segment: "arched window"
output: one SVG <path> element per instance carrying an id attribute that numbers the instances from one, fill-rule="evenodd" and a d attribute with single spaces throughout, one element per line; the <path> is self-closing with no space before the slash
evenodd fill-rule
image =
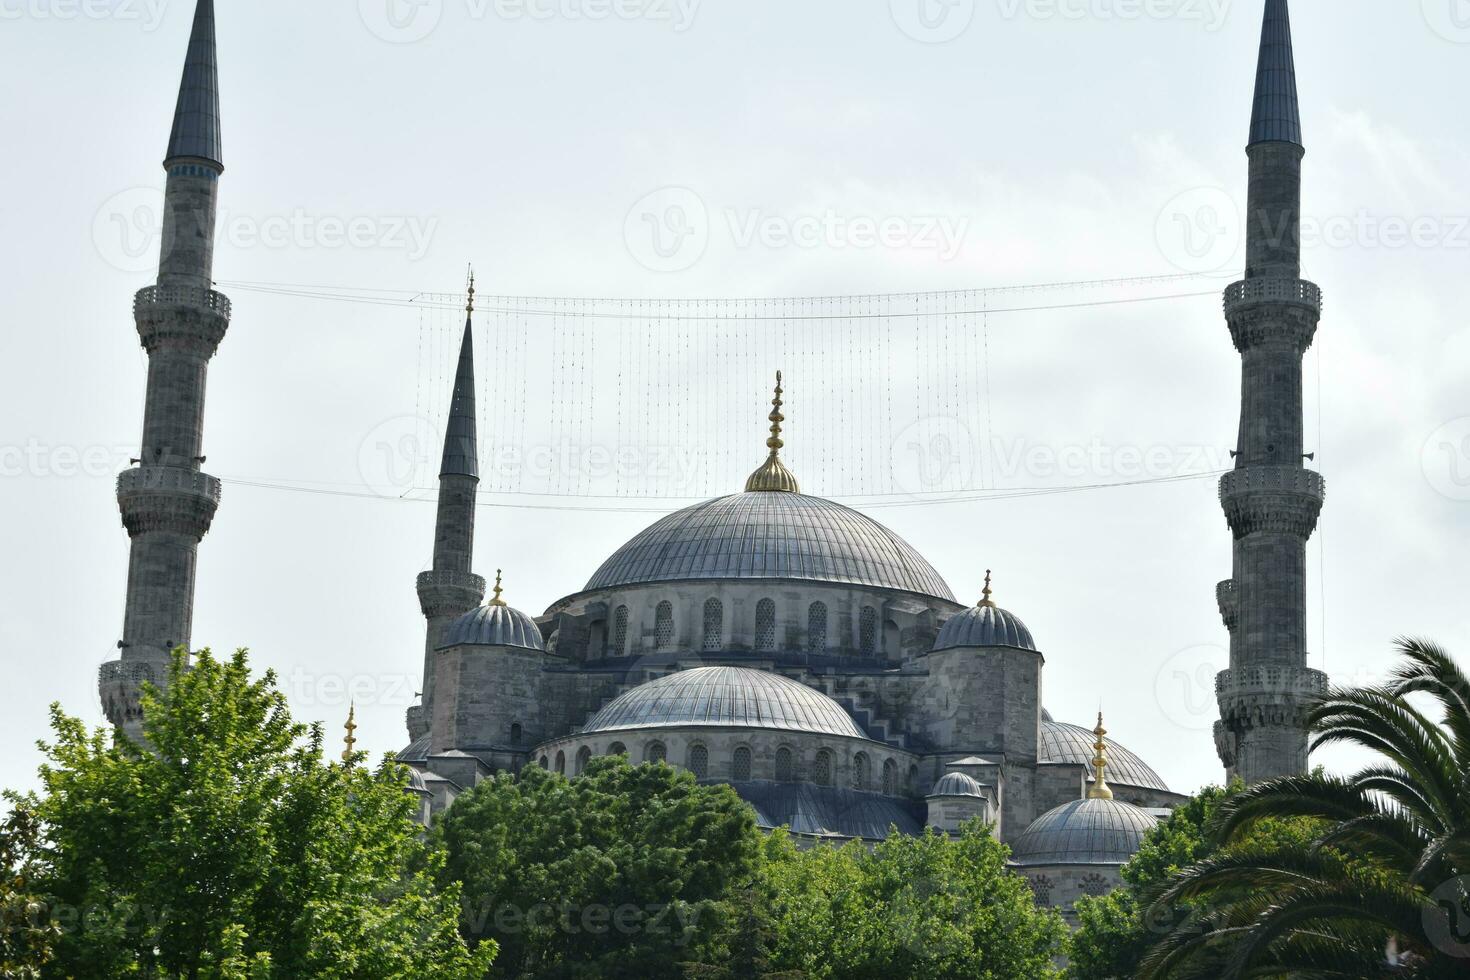
<path id="1" fill-rule="evenodd" d="M 511 724 L 510 736 L 511 744 L 517 746 L 521 744 L 523 735 L 522 726 L 518 723 Z"/>
<path id="2" fill-rule="evenodd" d="M 662 763 L 666 761 L 667 757 L 667 749 L 663 742 L 652 742 L 645 748 L 645 761 L 649 763 Z"/>
<path id="3" fill-rule="evenodd" d="M 870 786 L 870 761 L 866 753 L 859 752 L 854 756 L 853 765 L 853 785 L 856 790 L 868 790 Z"/>
<path id="4" fill-rule="evenodd" d="M 1108 881 L 1101 876 L 1094 873 L 1084 876 L 1081 881 L 1081 891 L 1086 895 L 1092 897 L 1101 897 L 1107 895 L 1112 889 Z"/>
<path id="5" fill-rule="evenodd" d="M 674 630 L 673 607 L 669 601 L 663 601 L 656 606 L 655 623 L 655 638 L 656 646 L 660 649 L 665 649 L 671 646 L 674 640 Z"/>
<path id="6" fill-rule="evenodd" d="M 918 769 L 917 765 L 911 765 L 906 774 L 904 788 L 905 792 L 911 794 L 915 791 L 915 786 L 917 782 L 918 773 Z"/>
<path id="7" fill-rule="evenodd" d="M 696 744 L 690 748 L 688 767 L 697 779 L 708 779 L 709 759 L 708 748 L 702 744 Z"/>
<path id="8" fill-rule="evenodd" d="M 751 750 L 747 747 L 741 746 L 736 749 L 733 756 L 732 769 L 732 779 L 736 781 L 749 781 L 752 777 L 752 759 Z"/>
<path id="9" fill-rule="evenodd" d="M 723 605 L 719 599 L 711 597 L 704 603 L 703 624 L 703 649 L 707 651 L 716 651 L 722 649 L 724 644 L 723 633 Z"/>
<path id="10" fill-rule="evenodd" d="M 827 644 L 829 614 L 827 605 L 822 602 L 815 602 L 809 608 L 808 619 L 807 646 L 809 652 L 816 653 L 825 652 Z"/>
<path id="11" fill-rule="evenodd" d="M 576 757 L 576 765 L 575 772 L 579 775 L 584 772 L 591 759 L 591 748 L 584 746 L 578 750 Z"/>
<path id="12" fill-rule="evenodd" d="M 627 756 L 627 747 L 622 742 L 614 742 L 608 749 L 606 754 L 613 757 L 618 756 Z"/>
<path id="13" fill-rule="evenodd" d="M 559 751 L 556 756 L 556 772 L 559 774 L 565 775 L 566 767 L 566 757 L 564 751 Z"/>
<path id="14" fill-rule="evenodd" d="M 897 767 L 892 758 L 884 761 L 882 772 L 882 791 L 885 795 L 892 796 L 897 794 Z"/>
<path id="15" fill-rule="evenodd" d="M 542 755 L 539 760 L 539 766 L 545 770 L 550 770 L 549 761 L 547 755 Z"/>
<path id="16" fill-rule="evenodd" d="M 756 650 L 766 652 L 776 650 L 776 610 L 774 601 L 770 599 L 763 599 L 758 603 L 756 612 L 755 643 Z"/>
<path id="17" fill-rule="evenodd" d="M 791 749 L 783 746 L 777 751 L 775 761 L 775 779 L 779 782 L 791 782 L 794 778 L 794 768 L 793 755 Z"/>
<path id="18" fill-rule="evenodd" d="M 1044 875 L 1039 875 L 1029 880 L 1037 904 L 1042 907 L 1050 907 L 1052 903 L 1052 893 L 1053 885 L 1050 879 Z"/>
<path id="19" fill-rule="evenodd" d="M 817 784 L 823 786 L 830 786 L 833 781 L 833 753 L 829 750 L 823 749 L 817 753 L 812 780 Z"/>
<path id="20" fill-rule="evenodd" d="M 626 655 L 627 649 L 629 618 L 629 611 L 627 605 L 621 605 L 616 610 L 614 616 L 613 645 L 613 654 L 620 657 Z"/>
<path id="21" fill-rule="evenodd" d="M 863 608 L 860 617 L 860 649 L 863 656 L 872 656 L 876 653 L 877 641 L 878 613 L 874 607 L 869 606 Z"/>

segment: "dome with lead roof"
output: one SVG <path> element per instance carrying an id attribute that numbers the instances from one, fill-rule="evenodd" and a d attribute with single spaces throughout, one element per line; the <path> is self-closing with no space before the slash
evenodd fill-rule
<path id="1" fill-rule="evenodd" d="M 987 571 L 983 598 L 977 605 L 954 616 L 945 622 L 932 648 L 933 653 L 952 649 L 1005 646 L 1033 651 L 1037 649 L 1032 634 L 1020 618 L 996 605 L 992 599 L 991 572 Z"/>
<path id="2" fill-rule="evenodd" d="M 531 616 L 506 604 L 501 597 L 503 593 L 501 574 L 497 573 L 494 597 L 487 603 L 461 616 L 447 627 L 440 649 L 456 646 L 494 646 L 518 648 L 544 652 L 546 648 L 540 629 Z"/>
<path id="3" fill-rule="evenodd" d="M 1072 802 L 1051 810 L 1034 821 L 1012 846 L 1012 862 L 1019 866 L 1104 864 L 1119 865 L 1127 863 L 1139 850 L 1146 834 L 1157 825 L 1157 820 L 1142 809 L 1121 801 L 1106 799 L 1085 799 Z"/>

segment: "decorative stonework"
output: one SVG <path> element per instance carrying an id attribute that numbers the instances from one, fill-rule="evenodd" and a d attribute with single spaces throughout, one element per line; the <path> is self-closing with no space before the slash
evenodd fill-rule
<path id="1" fill-rule="evenodd" d="M 124 526 L 132 538 L 151 531 L 185 534 L 201 541 L 208 531 L 220 502 L 222 490 L 220 481 L 209 475 L 177 467 L 145 465 L 123 472 L 117 480 L 117 496 Z"/>
<path id="2" fill-rule="evenodd" d="M 486 579 L 474 573 L 443 570 L 421 572 L 417 580 L 417 590 L 423 615 L 430 618 L 460 615 L 482 604 L 486 591 Z"/>
<path id="3" fill-rule="evenodd" d="M 423 705 L 413 705 L 408 708 L 406 714 L 406 721 L 411 741 L 416 741 L 429 733 L 430 726 L 426 711 Z"/>
<path id="4" fill-rule="evenodd" d="M 1315 530 L 1326 496 L 1325 481 L 1319 473 L 1297 467 L 1253 466 L 1227 473 L 1220 479 L 1219 496 L 1229 524 L 1237 539 L 1259 532 L 1279 532 L 1309 538 Z"/>
<path id="5" fill-rule="evenodd" d="M 150 355 L 161 350 L 179 350 L 207 358 L 212 357 L 225 336 L 231 318 L 231 303 L 223 294 L 197 287 L 178 285 L 145 287 L 135 295 L 134 316 L 142 346 Z"/>
<path id="6" fill-rule="evenodd" d="M 1302 353 L 1312 345 L 1322 312 L 1322 292 L 1315 284 L 1297 279 L 1259 278 L 1238 282 L 1227 288 L 1224 299 L 1225 313 L 1236 349 L 1243 353 L 1253 347 L 1283 344 Z"/>
<path id="7" fill-rule="evenodd" d="M 1217 585 L 1217 601 L 1222 618 L 1227 628 L 1233 633 L 1236 628 L 1239 618 L 1239 597 L 1235 581 L 1231 579 L 1222 582 Z"/>
<path id="8" fill-rule="evenodd" d="M 118 728 L 130 724 L 135 725 L 142 720 L 141 702 L 141 689 L 144 682 L 157 685 L 160 679 L 151 664 L 142 662 L 112 661 L 101 665 L 99 669 L 99 690 L 105 714 L 111 724 Z"/>
<path id="9" fill-rule="evenodd" d="M 1327 694 L 1329 687 L 1327 675 L 1311 668 L 1273 665 L 1256 665 L 1223 671 L 1217 676 L 1216 689 L 1224 728 L 1236 734 L 1255 728 L 1288 728 L 1305 730 L 1307 716 L 1317 701 Z"/>

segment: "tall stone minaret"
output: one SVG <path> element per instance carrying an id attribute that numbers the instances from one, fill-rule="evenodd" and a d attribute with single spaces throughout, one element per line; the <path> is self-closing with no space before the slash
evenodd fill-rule
<path id="1" fill-rule="evenodd" d="M 1233 340 L 1242 358 L 1242 405 L 1236 468 L 1221 480 L 1220 498 L 1234 538 L 1233 577 L 1218 587 L 1219 606 L 1230 633 L 1230 667 L 1216 679 L 1221 721 L 1216 727 L 1217 751 L 1230 774 L 1251 783 L 1306 771 L 1309 751 L 1304 717 L 1312 697 L 1325 691 L 1326 676 L 1306 666 L 1306 544 L 1316 528 L 1326 492 L 1321 476 L 1305 467 L 1302 360 L 1313 339 L 1323 307 L 1319 287 L 1300 278 L 1301 165 L 1304 156 L 1287 0 L 1267 0 L 1250 137 L 1246 278 L 1226 289 L 1224 307 Z"/>
<path id="2" fill-rule="evenodd" d="M 446 627 L 458 617 L 481 605 L 486 591 L 486 580 L 472 572 L 476 496 L 479 482 L 472 335 L 474 280 L 470 278 L 466 323 L 454 386 L 442 460 L 432 569 L 418 576 L 417 589 L 422 611 L 427 621 L 421 705 L 411 707 L 406 718 L 411 739 L 417 740 L 428 733 L 433 709 L 435 665 L 434 658 Z"/>
<path id="3" fill-rule="evenodd" d="M 149 361 L 142 445 L 134 467 L 119 477 L 116 496 L 131 545 L 121 658 L 100 668 L 99 688 L 104 710 L 113 724 L 136 738 L 140 733 L 139 687 L 143 680 L 163 684 L 172 649 L 190 644 L 198 545 L 209 529 L 220 499 L 220 481 L 202 472 L 202 430 L 208 365 L 230 322 L 230 300 L 211 289 L 218 181 L 223 171 L 213 1 L 198 0 L 165 165 L 167 175 L 158 284 L 138 291 L 134 304 L 136 327 Z"/>

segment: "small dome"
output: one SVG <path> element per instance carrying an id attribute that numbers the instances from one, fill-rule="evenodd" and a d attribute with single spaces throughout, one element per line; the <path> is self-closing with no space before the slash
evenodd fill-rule
<path id="1" fill-rule="evenodd" d="M 822 693 L 781 675 L 747 668 L 705 667 L 675 673 L 637 687 L 614 699 L 594 715 L 582 730 L 587 733 L 680 726 L 713 726 L 781 730 L 867 739 L 865 734 L 841 706 Z"/>
<path id="2" fill-rule="evenodd" d="M 422 773 L 416 769 L 410 768 L 410 776 L 409 783 L 407 787 L 407 791 L 422 794 L 427 794 L 430 792 L 424 777 Z"/>
<path id="3" fill-rule="evenodd" d="M 1038 762 L 1047 763 L 1065 763 L 1086 766 L 1090 774 L 1096 738 L 1094 733 L 1080 726 L 1043 720 Z M 1107 762 L 1106 779 L 1114 787 L 1130 786 L 1166 792 L 1171 792 L 1161 777 L 1135 753 L 1110 739 L 1105 739 Z"/>
<path id="4" fill-rule="evenodd" d="M 943 776 L 934 786 L 928 795 L 932 797 L 946 796 L 983 797 L 983 788 L 974 778 L 964 773 L 956 772 L 950 772 Z"/>
<path id="5" fill-rule="evenodd" d="M 1146 812 L 1130 804 L 1115 800 L 1086 799 L 1073 802 L 1051 810 L 1034 821 L 1014 844 L 1012 850 L 1012 863 L 1022 866 L 1053 865 L 1123 865 L 1138 852 L 1146 834 L 1157 825 L 1157 821 Z"/>
<path id="6" fill-rule="evenodd" d="M 545 645 L 538 626 L 528 614 L 502 604 L 488 603 L 463 615 L 449 626 L 440 649 L 459 645 L 512 647 L 545 652 Z"/>
<path id="7" fill-rule="evenodd" d="M 933 647 L 933 652 L 959 648 L 1005 646 L 1035 651 L 1036 647 L 1031 633 L 1024 623 L 1012 613 L 989 604 L 983 604 L 958 614 L 946 621 Z"/>

